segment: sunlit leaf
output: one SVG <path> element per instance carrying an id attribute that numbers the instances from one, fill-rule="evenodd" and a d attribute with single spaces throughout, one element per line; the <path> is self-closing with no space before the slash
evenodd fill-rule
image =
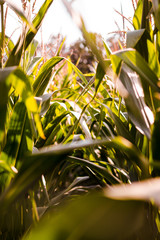
<path id="1" fill-rule="evenodd" d="M 33 85 L 33 89 L 36 96 L 41 96 L 44 92 L 49 82 L 52 72 L 53 67 L 57 64 L 63 60 L 63 58 L 61 57 L 55 56 L 57 57 L 54 57 L 50 59 L 44 64 L 43 65 L 39 71 L 37 76 L 36 77 L 36 78 Z"/>
<path id="2" fill-rule="evenodd" d="M 112 62 L 114 65 L 114 67 L 116 63 L 115 62 L 117 58 L 114 58 L 114 55 L 124 61 L 130 68 L 136 72 L 141 76 L 143 81 L 142 84 L 143 86 L 147 84 L 149 84 L 155 91 L 160 92 L 160 88 L 157 86 L 158 80 L 158 78 L 154 72 L 152 71 L 147 63 L 137 51 L 133 49 L 125 49 L 127 50 L 118 51 L 113 54 L 111 58 Z M 116 68 L 114 68 L 114 71 L 116 71 Z M 145 79 L 145 83 L 144 81 Z"/>
<path id="3" fill-rule="evenodd" d="M 124 98 L 129 116 L 132 121 L 139 130 L 149 138 L 150 138 L 150 127 L 154 120 L 153 114 L 150 109 L 149 109 L 145 103 L 144 98 L 144 94 L 142 86 L 137 74 L 125 66 L 123 66 L 119 78 L 119 80 L 117 80 L 117 88 L 122 97 Z"/>
<path id="4" fill-rule="evenodd" d="M 44 138 L 44 136 L 40 120 L 38 112 L 38 109 L 36 101 L 34 98 L 32 91 L 32 90 L 29 79 L 28 78 L 21 69 L 16 69 L 10 76 L 8 79 L 8 83 L 11 84 L 15 88 L 17 92 L 21 97 L 25 103 L 26 107 L 29 112 L 33 113 L 33 114 L 37 128 L 38 131 L 40 135 Z"/>
<path id="5" fill-rule="evenodd" d="M 133 19 L 133 25 L 135 29 L 135 30 L 139 30 L 141 27 L 142 16 L 143 10 L 143 0 L 139 0 L 138 3 L 135 13 Z"/>
<path id="6" fill-rule="evenodd" d="M 106 196 L 107 196 L 114 199 L 125 200 L 139 200 L 152 201 L 158 206 L 160 206 L 160 198 L 159 200 L 160 189 L 159 191 L 160 178 L 154 178 L 156 179 L 151 179 L 135 183 L 129 184 L 125 184 L 117 186 L 114 186 L 109 189 L 106 189 L 105 192 Z"/>
<path id="7" fill-rule="evenodd" d="M 152 0 L 152 3 L 154 14 L 156 26 L 160 31 L 160 10 L 159 3 L 160 5 L 159 0 Z"/>
<path id="8" fill-rule="evenodd" d="M 9 87 L 7 82 L 7 78 L 10 74 L 12 72 L 15 70 L 15 67 L 8 67 L 10 68 L 0 69 L 0 110 L 1 114 L 0 121 L 0 143 L 1 145 L 4 137 L 5 124 L 6 122 L 7 107 L 8 99 Z"/>

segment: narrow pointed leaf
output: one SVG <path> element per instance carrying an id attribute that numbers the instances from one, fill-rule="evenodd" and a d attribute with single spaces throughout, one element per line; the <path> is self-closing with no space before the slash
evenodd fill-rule
<path id="1" fill-rule="evenodd" d="M 37 129 L 41 137 L 42 136 L 44 139 L 44 136 L 40 120 L 38 112 L 38 107 L 33 95 L 32 90 L 30 83 L 30 81 L 28 78 L 21 69 L 16 69 L 10 76 L 8 79 L 8 84 L 12 84 L 12 86 L 16 89 L 17 93 L 21 96 L 22 99 L 25 103 L 27 110 L 28 111 L 32 113 L 33 113 L 34 118 Z"/>
<path id="2" fill-rule="evenodd" d="M 140 201 L 118 201 L 109 199 L 105 197 L 100 193 L 95 193 L 93 194 L 89 194 L 86 196 L 80 197 L 77 199 L 68 203 L 53 214 L 52 212 L 45 217 L 36 228 L 31 231 L 28 235 L 23 238 L 23 240 L 45 239 L 52 240 L 52 239 L 57 240 L 74 239 L 81 240 L 85 239 L 86 240 L 102 240 L 107 239 L 111 240 L 118 239 L 116 240 L 127 239 L 133 239 L 145 228 L 145 240 L 149 235 L 149 224 L 147 225 L 145 220 L 145 203 Z"/>
<path id="3" fill-rule="evenodd" d="M 129 116 L 132 121 L 139 130 L 149 138 L 150 138 L 150 127 L 153 122 L 153 115 L 151 111 L 147 106 L 145 103 L 144 99 L 144 95 L 143 88 L 142 88 L 140 80 L 137 74 L 127 67 L 124 64 L 119 77 L 119 80 L 117 80 L 117 88 L 122 97 L 124 98 Z M 121 83 L 118 82 L 121 81 Z"/>
<path id="4" fill-rule="evenodd" d="M 108 181 L 112 184 L 115 184 L 120 183 L 120 180 L 116 177 L 104 167 L 101 166 L 96 163 L 83 159 L 75 157 L 69 156 L 68 158 L 71 162 L 80 164 L 80 165 L 88 167 L 95 172 L 99 174 Z"/>
<path id="5" fill-rule="evenodd" d="M 159 0 L 152 0 L 152 4 L 153 8 L 155 21 L 156 25 L 156 26 L 160 31 L 160 5 Z"/>
<path id="6" fill-rule="evenodd" d="M 142 84 L 143 86 L 147 84 L 148 85 L 152 87 L 154 91 L 160 92 L 160 89 L 157 84 L 159 80 L 155 73 L 152 71 L 147 63 L 137 51 L 133 49 L 125 49 L 127 50 L 118 51 L 114 53 L 111 57 L 112 64 L 115 66 L 115 62 L 116 58 L 114 58 L 114 55 L 122 60 L 133 70 L 139 74 L 143 81 Z M 117 68 L 113 69 L 114 70 Z"/>
<path id="7" fill-rule="evenodd" d="M 129 159 L 131 159 L 139 166 L 142 171 L 143 175 L 147 176 L 146 175 L 148 170 L 148 164 L 143 156 L 135 146 L 127 140 L 120 137 L 118 137 L 110 141 L 106 140 L 97 140 L 95 141 L 91 140 L 81 141 L 69 144 L 53 146 L 43 148 L 39 151 L 30 155 L 26 156 L 22 163 L 22 165 L 18 173 L 11 184 L 1 197 L 0 200 L 0 206 L 4 205 L 3 206 L 3 210 L 7 209 L 11 203 L 16 200 L 16 198 L 28 189 L 41 175 L 54 168 L 58 164 L 62 161 L 66 160 L 67 155 L 75 149 L 90 147 L 97 145 L 104 145 L 109 148 L 115 148 L 126 153 L 126 154 L 130 156 Z"/>
<path id="8" fill-rule="evenodd" d="M 138 3 L 135 13 L 133 19 L 133 25 L 135 29 L 135 30 L 139 30 L 141 27 L 142 18 L 143 10 L 143 0 L 139 0 Z"/>
<path id="9" fill-rule="evenodd" d="M 4 137 L 5 125 L 6 121 L 7 107 L 8 99 L 9 87 L 7 81 L 7 79 L 11 72 L 15 70 L 15 67 L 9 67 L 11 68 L 0 69 L 0 114 L 1 112 L 0 121 L 0 144 L 1 146 Z"/>
<path id="10" fill-rule="evenodd" d="M 145 29 L 141 29 L 139 30 L 129 31 L 127 32 L 126 47 L 129 48 L 134 48 L 141 38 L 145 31 Z"/>
<path id="11" fill-rule="evenodd" d="M 120 186 L 114 186 L 109 189 L 106 189 L 105 192 L 106 196 L 107 196 L 113 199 L 126 200 L 138 200 L 151 201 L 155 203 L 159 208 L 160 204 L 160 200 L 159 197 L 160 191 L 159 186 L 160 182 L 160 178 L 154 178 L 156 179 L 151 179 L 142 181 L 140 182 L 129 184 L 124 184 Z"/>
<path id="12" fill-rule="evenodd" d="M 52 74 L 52 70 L 54 66 L 63 60 L 63 58 L 61 57 L 55 56 L 57 57 L 54 57 L 50 59 L 43 65 L 39 71 L 37 76 L 34 82 L 33 86 L 33 90 L 36 96 L 41 96 L 44 92 L 49 82 L 50 78 Z"/>
<path id="13" fill-rule="evenodd" d="M 26 109 L 23 102 L 18 102 L 15 106 L 13 110 L 12 115 L 10 119 L 8 131 L 7 133 L 6 144 L 1 154 L 0 155 L 0 159 L 5 161 L 10 167 L 13 166 L 15 167 L 16 161 L 18 154 L 21 142 L 23 132 L 26 116 Z M 1 193 L 4 189 L 6 183 L 7 185 L 9 180 L 8 178 L 10 176 L 4 172 L 4 174 L 1 174 L 0 177 L 0 185 Z"/>

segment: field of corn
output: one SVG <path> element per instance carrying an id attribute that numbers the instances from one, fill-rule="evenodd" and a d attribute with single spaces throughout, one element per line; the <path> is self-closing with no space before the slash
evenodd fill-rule
<path id="1" fill-rule="evenodd" d="M 65 42 L 62 38 L 58 45 L 55 40 L 50 44 L 46 44 L 41 57 L 37 54 L 43 50 L 38 44 L 35 37 L 48 10 L 54 2 L 53 0 L 43 0 L 41 7 L 32 20 L 27 12 L 29 4 L 32 12 L 36 1 L 22 1 L 24 11 L 19 10 L 10 0 L 0 0 L 1 16 L 0 51 L 0 240 L 96 240 L 160 240 L 160 70 L 160 0 L 132 0 L 134 15 L 132 21 L 122 16 L 122 20 L 130 22 L 131 30 L 122 29 L 116 46 L 110 45 L 97 34 L 88 32 L 82 18 L 73 10 L 69 1 L 65 0 L 63 2 L 74 21 L 76 15 L 76 23 L 85 39 L 70 47 L 69 51 L 65 51 Z M 7 13 L 8 8 L 12 9 L 19 17 L 23 23 L 23 30 L 16 45 L 5 33 Z"/>

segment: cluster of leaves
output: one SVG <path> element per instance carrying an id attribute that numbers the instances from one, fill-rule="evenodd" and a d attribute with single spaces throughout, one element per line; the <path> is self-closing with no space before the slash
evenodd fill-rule
<path id="1" fill-rule="evenodd" d="M 82 20 L 81 28 L 86 42 L 86 47 L 91 49 L 97 60 L 94 71 L 87 74 L 88 79 L 69 58 L 60 56 L 62 43 L 55 55 L 43 64 L 43 59 L 35 56 L 37 44 L 34 39 L 44 17 L 53 0 L 45 0 L 39 11 L 31 23 L 24 14 L 8 0 L 0 2 L 2 14 L 3 12 L 4 4 L 8 4 L 22 19 L 25 25 L 25 30 L 15 46 L 5 34 L 3 27 L 0 37 L 1 42 L 0 99 L 0 210 L 0 229 L 1 239 L 23 239 L 27 240 L 40 239 L 144 239 L 159 239 L 160 235 L 159 194 L 159 180 L 160 168 L 159 159 L 160 161 L 159 140 L 160 136 L 159 101 L 159 74 L 160 45 L 159 38 L 159 8 L 158 1 L 139 0 L 133 20 L 134 31 L 127 32 L 127 48 L 113 53 L 104 41 L 105 54 L 97 44 L 96 35 L 87 32 Z M 49 81 L 52 81 L 52 87 L 48 90 Z M 65 74 L 60 73 L 66 68 Z"/>

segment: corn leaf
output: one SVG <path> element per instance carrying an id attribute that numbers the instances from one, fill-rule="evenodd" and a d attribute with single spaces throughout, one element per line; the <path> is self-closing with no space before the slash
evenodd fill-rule
<path id="1" fill-rule="evenodd" d="M 54 146 L 44 147 L 36 153 L 30 154 L 23 159 L 22 164 L 18 172 L 10 186 L 6 190 L 3 194 L 0 199 L 0 206 L 3 206 L 3 212 L 13 202 L 24 192 L 43 174 L 50 170 L 55 168 L 55 166 L 66 159 L 67 155 L 73 151 L 74 149 L 78 149 L 83 148 L 92 147 L 96 145 L 104 145 L 108 148 L 114 148 L 120 151 L 124 151 L 128 155 L 130 160 L 138 165 L 142 172 L 142 177 L 147 176 L 148 172 L 148 163 L 138 149 L 131 143 L 127 140 L 121 137 L 117 137 L 111 141 L 105 140 L 107 139 L 101 140 L 94 140 L 96 141 L 91 140 L 81 141 L 69 144 L 61 145 Z M 109 179 L 112 179 L 115 183 L 116 177 L 115 179 L 111 174 Z"/>
<path id="2" fill-rule="evenodd" d="M 49 82 L 50 78 L 52 74 L 52 70 L 54 66 L 63 60 L 63 58 L 61 57 L 55 56 L 57 57 L 54 57 L 50 59 L 44 64 L 43 65 L 39 71 L 37 76 L 33 84 L 33 90 L 36 96 L 41 96 L 44 92 Z"/>
<path id="3" fill-rule="evenodd" d="M 152 4 L 154 15 L 156 26 L 158 29 L 159 31 L 160 29 L 160 10 L 159 3 L 160 5 L 159 0 L 152 0 Z"/>
<path id="4" fill-rule="evenodd" d="M 139 0 L 138 3 L 135 13 L 133 19 L 133 25 L 136 31 L 137 30 L 141 29 L 142 16 L 143 12 L 143 0 Z"/>
<path id="5" fill-rule="evenodd" d="M 9 76 L 8 80 L 8 84 L 12 84 L 12 85 L 16 90 L 19 95 L 20 95 L 26 106 L 28 112 L 32 113 L 34 117 L 35 123 L 38 131 L 41 137 L 42 136 L 44 139 L 44 136 L 40 120 L 38 112 L 38 107 L 35 99 L 34 98 L 31 87 L 29 78 L 27 77 L 21 69 L 17 69 Z M 30 118 L 30 113 L 29 116 Z"/>
<path id="6" fill-rule="evenodd" d="M 88 240 L 101 240 L 108 239 L 112 240 L 117 239 L 134 239 L 135 236 L 146 228 L 146 233 L 142 236 L 151 236 L 149 233 L 149 223 L 145 221 L 145 213 L 144 202 L 136 201 L 118 201 L 109 199 L 105 197 L 100 193 L 95 193 L 84 196 L 72 201 L 66 206 L 59 209 L 56 213 L 52 214 L 52 212 L 45 217 L 40 223 L 40 225 L 31 231 L 23 240 L 32 240 L 37 239 L 41 240 L 45 238 L 49 240 L 53 239 L 56 240 L 74 239 L 81 240 L 83 239 Z"/>
<path id="7" fill-rule="evenodd" d="M 1 115 L 0 120 L 0 144 L 1 146 L 4 136 L 5 127 L 6 119 L 7 109 L 8 99 L 9 87 L 7 81 L 8 76 L 12 73 L 11 72 L 15 70 L 15 67 L 9 67 L 11 68 L 0 69 L 0 111 Z"/>
<path id="8" fill-rule="evenodd" d="M 154 72 L 152 71 L 147 63 L 137 51 L 133 49 L 125 49 L 127 50 L 118 51 L 114 53 L 111 57 L 111 60 L 114 68 L 113 69 L 116 73 L 117 71 L 117 66 L 116 61 L 119 57 L 119 59 L 124 61 L 129 67 L 140 75 L 142 82 L 143 88 L 145 91 L 146 85 L 146 84 L 152 87 L 154 91 L 160 92 L 160 89 L 157 84 L 158 82 L 158 78 Z"/>
<path id="9" fill-rule="evenodd" d="M 119 80 L 117 80 L 117 88 L 122 97 L 124 98 L 129 116 L 132 121 L 135 125 L 135 126 L 140 132 L 144 134 L 150 139 L 150 127 L 153 122 L 154 117 L 151 111 L 147 106 L 145 103 L 144 98 L 144 94 L 143 89 L 141 85 L 140 79 L 139 79 L 137 74 L 126 66 L 124 64 L 119 77 Z"/>

